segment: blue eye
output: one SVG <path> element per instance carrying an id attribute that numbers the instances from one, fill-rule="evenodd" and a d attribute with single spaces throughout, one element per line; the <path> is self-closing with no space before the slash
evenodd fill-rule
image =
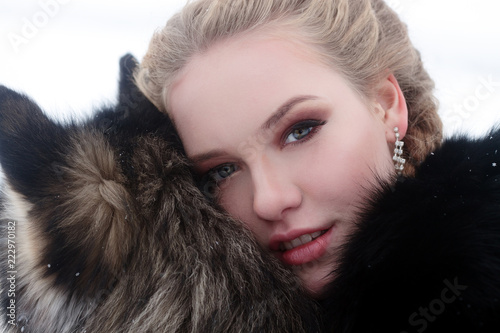
<path id="1" fill-rule="evenodd" d="M 299 141 L 306 137 L 306 136 L 310 134 L 313 129 L 313 127 L 303 127 L 305 128 L 301 128 L 293 129 L 292 131 L 288 136 L 285 141 L 285 144 L 291 143 L 292 142 Z"/>
<path id="2" fill-rule="evenodd" d="M 224 164 L 209 170 L 208 175 L 212 180 L 216 182 L 216 183 L 221 181 L 224 180 L 230 176 L 236 171 L 237 171 L 237 168 L 235 164 Z"/>
<path id="3" fill-rule="evenodd" d="M 283 143 L 284 145 L 295 142 L 300 141 L 304 141 L 310 138 L 320 126 L 324 125 L 326 122 L 322 121 L 312 120 L 308 120 L 299 123 L 293 126 L 288 133 Z"/>

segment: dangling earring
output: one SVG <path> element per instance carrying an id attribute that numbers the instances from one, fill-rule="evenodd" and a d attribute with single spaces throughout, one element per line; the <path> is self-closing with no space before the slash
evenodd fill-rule
<path id="1" fill-rule="evenodd" d="M 404 158 L 402 158 L 404 142 L 403 142 L 399 140 L 400 136 L 398 127 L 395 127 L 394 130 L 396 139 L 394 153 L 393 159 L 395 163 L 395 168 L 399 176 L 402 172 L 404 168 L 404 165 L 406 161 Z"/>

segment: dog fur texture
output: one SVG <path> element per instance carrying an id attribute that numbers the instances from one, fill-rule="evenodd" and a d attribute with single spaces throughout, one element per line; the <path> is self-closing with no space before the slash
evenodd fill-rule
<path id="1" fill-rule="evenodd" d="M 121 59 L 121 75 L 118 105 L 97 111 L 94 117 L 83 123 L 59 124 L 47 118 L 36 104 L 26 97 L 4 87 L 0 87 L 0 161 L 5 177 L 1 206 L 2 258 L 1 272 L 3 320 L 5 332 L 43 333 L 70 332 L 317 332 L 316 303 L 303 296 L 297 278 L 258 246 L 247 229 L 212 206 L 196 187 L 181 146 L 169 119 L 154 108 L 135 87 L 131 78 L 136 59 L 128 55 Z M 7 254 L 8 249 L 15 250 L 15 263 Z"/>

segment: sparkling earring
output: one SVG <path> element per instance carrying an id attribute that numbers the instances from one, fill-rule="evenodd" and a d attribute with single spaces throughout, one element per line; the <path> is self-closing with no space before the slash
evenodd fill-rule
<path id="1" fill-rule="evenodd" d="M 404 142 L 403 142 L 399 140 L 400 136 L 398 127 L 395 127 L 394 130 L 396 139 L 394 153 L 393 160 L 395 163 L 395 168 L 398 174 L 399 176 L 404 169 L 404 165 L 406 161 L 404 158 L 402 158 Z"/>

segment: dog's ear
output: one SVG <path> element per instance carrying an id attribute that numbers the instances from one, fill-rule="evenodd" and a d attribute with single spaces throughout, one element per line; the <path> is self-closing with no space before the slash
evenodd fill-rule
<path id="1" fill-rule="evenodd" d="M 35 102 L 26 96 L 0 85 L 0 163 L 8 181 L 16 191 L 28 197 L 44 197 L 44 183 L 57 177 L 57 173 L 63 161 L 62 154 L 64 147 L 68 142 L 68 136 L 63 127 L 49 119 Z"/>
<path id="2" fill-rule="evenodd" d="M 126 128 L 126 133 L 131 133 L 135 132 L 133 128 L 139 127 L 141 133 L 147 132 L 158 128 L 158 124 L 163 122 L 165 117 L 146 97 L 135 84 L 133 74 L 138 65 L 137 60 L 130 54 L 126 54 L 120 60 L 120 74 L 118 94 L 118 102 L 112 112 L 105 112 L 98 116 L 103 117 L 110 123 L 108 125 L 121 127 L 130 125 L 131 128 Z"/>
<path id="3" fill-rule="evenodd" d="M 118 109 L 127 109 L 129 113 L 132 112 L 139 112 L 145 109 L 154 109 L 155 113 L 159 111 L 153 106 L 152 108 L 152 103 L 148 100 L 135 84 L 134 77 L 134 72 L 139 64 L 135 57 L 130 54 L 126 54 L 120 58 L 120 73 L 118 99 Z"/>
<path id="4" fill-rule="evenodd" d="M 105 129 L 106 133 L 112 132 L 127 133 L 130 140 L 139 135 L 143 136 L 148 133 L 161 137 L 175 147 L 181 152 L 184 152 L 183 147 L 173 123 L 167 114 L 159 111 L 156 107 L 140 90 L 135 83 L 133 75 L 139 64 L 135 57 L 130 54 L 125 54 L 120 60 L 120 76 L 118 98 L 118 102 L 116 106 L 113 110 L 100 113 L 95 120 L 99 123 L 103 123 L 109 128 Z M 128 139 L 121 137 L 121 142 Z"/>
<path id="5" fill-rule="evenodd" d="M 139 91 L 134 82 L 133 74 L 138 65 L 138 61 L 133 55 L 129 54 L 125 54 L 125 55 L 121 57 L 119 66 L 120 66 L 119 92 L 119 100 L 123 99 L 122 98 L 135 93 Z"/>

